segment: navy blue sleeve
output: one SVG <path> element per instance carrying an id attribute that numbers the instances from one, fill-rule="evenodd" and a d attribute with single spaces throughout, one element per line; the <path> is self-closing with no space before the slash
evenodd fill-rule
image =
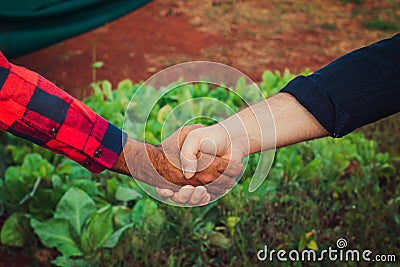
<path id="1" fill-rule="evenodd" d="M 400 33 L 389 39 L 386 39 L 351 52 L 337 59 L 309 76 L 299 76 L 292 80 L 281 92 L 287 92 L 294 96 L 304 107 L 308 109 L 329 133 L 333 137 L 341 137 L 362 126 L 373 122 L 400 111 Z"/>

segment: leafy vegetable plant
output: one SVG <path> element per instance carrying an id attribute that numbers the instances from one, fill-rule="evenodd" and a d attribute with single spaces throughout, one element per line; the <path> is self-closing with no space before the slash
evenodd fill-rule
<path id="1" fill-rule="evenodd" d="M 106 171 L 100 174 L 93 175 L 76 163 L 10 135 L 2 133 L 0 140 L 0 209 L 1 243 L 12 253 L 12 247 L 33 247 L 44 246 L 56 252 L 52 262 L 59 266 L 146 266 L 247 266 L 259 264 L 255 253 L 266 244 L 272 249 L 309 249 L 320 250 L 334 245 L 338 237 L 345 237 L 354 249 L 370 249 L 376 252 L 399 254 L 400 219 L 399 210 L 400 179 L 396 157 L 387 153 L 380 153 L 376 142 L 365 138 L 359 131 L 340 139 L 327 138 L 278 149 L 271 173 L 261 187 L 253 193 L 248 192 L 249 180 L 256 166 L 258 155 L 252 155 L 241 182 L 228 195 L 206 207 L 185 209 L 159 204 L 142 192 L 132 179 Z M 171 110 L 184 100 L 199 97 L 210 97 L 220 99 L 236 112 L 245 105 L 235 93 L 223 88 L 202 83 L 180 86 L 181 80 L 169 86 L 180 88 L 164 95 L 151 110 L 144 136 L 132 136 L 156 144 L 161 141 L 161 128 Z M 110 82 L 102 81 L 93 84 L 93 95 L 83 101 L 102 116 L 121 127 L 129 101 L 140 85 L 124 79 L 114 91 Z M 259 85 L 265 97 L 276 93 L 294 77 L 286 70 L 282 72 L 265 72 Z M 233 90 L 249 99 L 256 98 L 247 87 L 244 79 L 239 79 Z M 136 99 L 133 105 L 146 105 L 158 91 L 151 87 L 140 99 Z M 195 103 L 191 106 L 191 112 L 206 111 L 217 115 L 218 109 L 212 105 L 199 105 Z M 127 112 L 138 128 L 143 127 L 146 119 L 139 114 Z M 214 121 L 199 120 L 192 122 L 210 124 Z"/>

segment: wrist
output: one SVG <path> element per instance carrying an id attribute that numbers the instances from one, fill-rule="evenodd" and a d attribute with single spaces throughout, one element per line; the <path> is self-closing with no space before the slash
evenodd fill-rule
<path id="1" fill-rule="evenodd" d="M 282 92 L 275 95 L 268 99 L 267 100 L 271 109 L 272 113 L 274 117 L 276 133 L 276 147 L 278 148 L 304 141 L 326 136 L 330 135 L 326 130 L 310 112 L 298 102 L 296 98 L 290 94 Z"/>
<path id="2" fill-rule="evenodd" d="M 112 171 L 130 176 L 130 172 L 128 166 L 125 155 L 134 155 L 137 153 L 138 147 L 137 143 L 139 143 L 132 138 L 128 138 L 126 143 L 117 160 L 114 164 L 112 168 L 110 170 Z"/>
<path id="3" fill-rule="evenodd" d="M 165 157 L 162 152 L 162 148 L 146 143 L 137 141 L 129 137 L 118 159 L 111 169 L 112 171 L 130 176 L 136 179 L 151 185 L 174 190 L 177 191 L 177 187 L 168 183 L 160 176 L 156 167 L 160 165 L 165 165 Z"/>
<path id="4" fill-rule="evenodd" d="M 156 150 L 155 146 L 143 142 L 137 141 L 131 138 L 128 138 L 126 143 L 116 162 L 110 170 L 112 171 L 130 176 L 140 179 L 142 175 L 139 171 L 140 166 L 147 166 L 150 158 L 149 152 Z M 152 153 L 153 157 L 157 153 Z"/>
<path id="5" fill-rule="evenodd" d="M 251 106 L 230 117 L 224 121 L 222 123 L 228 132 L 232 143 L 237 146 L 242 150 L 245 156 L 265 150 L 275 148 L 275 138 L 274 121 L 268 104 L 266 100 L 264 100 Z"/>

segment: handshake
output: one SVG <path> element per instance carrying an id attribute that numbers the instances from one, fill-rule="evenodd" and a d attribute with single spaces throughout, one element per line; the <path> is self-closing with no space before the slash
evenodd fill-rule
<path id="1" fill-rule="evenodd" d="M 205 205 L 215 198 L 224 194 L 226 190 L 232 188 L 236 182 L 235 178 L 241 174 L 243 169 L 241 162 L 241 157 L 234 157 L 232 153 L 230 138 L 225 129 L 219 124 L 207 127 L 198 124 L 182 127 L 162 142 L 158 147 L 129 138 L 119 158 L 111 170 L 128 175 L 155 187 L 160 197 L 169 198 L 178 204 L 199 205 Z M 218 137 L 218 141 L 211 137 Z M 207 137 L 202 135 L 207 132 Z"/>
<path id="2" fill-rule="evenodd" d="M 143 143 L 129 138 L 123 152 L 111 170 L 125 174 L 155 187 L 159 197 L 170 198 L 176 203 L 194 205 L 205 205 L 210 201 L 222 195 L 236 184 L 235 178 L 243 172 L 242 159 L 247 155 L 265 150 L 274 149 L 276 145 L 285 145 L 283 141 L 275 138 L 276 131 L 288 133 L 290 129 L 275 129 L 275 121 L 281 121 L 279 116 L 275 116 L 275 120 L 272 115 L 275 108 L 280 109 L 284 106 L 295 106 L 291 109 L 297 115 L 301 110 L 295 107 L 299 105 L 291 95 L 281 93 L 248 107 L 220 122 L 208 127 L 197 125 L 186 126 L 179 129 L 158 146 Z M 285 112 L 277 112 L 276 115 L 283 114 L 282 121 L 293 114 Z M 297 133 L 297 129 L 291 130 Z M 280 123 L 277 125 L 288 125 Z"/>
<path id="3" fill-rule="evenodd" d="M 236 183 L 235 177 L 243 172 L 242 159 L 247 155 L 329 135 L 328 131 L 322 126 L 316 118 L 291 95 L 286 93 L 280 93 L 244 109 L 219 123 L 206 127 L 199 125 L 184 126 L 164 140 L 159 147 L 129 139 L 117 161 L 111 170 L 132 176 L 139 180 L 156 187 L 157 192 L 161 197 L 170 198 L 178 204 L 186 203 L 190 205 L 203 205 L 223 194 Z"/>

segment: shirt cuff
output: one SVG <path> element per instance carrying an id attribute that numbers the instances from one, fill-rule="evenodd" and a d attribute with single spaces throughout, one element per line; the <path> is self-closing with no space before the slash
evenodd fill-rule
<path id="1" fill-rule="evenodd" d="M 332 137 L 341 137 L 362 126 L 373 122 L 400 111 L 399 99 L 400 95 L 400 69 L 398 65 L 400 61 L 400 33 L 389 39 L 382 40 L 378 42 L 351 52 L 339 58 L 307 77 L 299 76 L 287 85 L 282 91 L 292 94 L 321 124 L 328 131 Z"/>
<path id="2" fill-rule="evenodd" d="M 294 79 L 285 87 L 280 91 L 293 95 L 302 106 L 306 108 L 333 137 L 340 137 L 334 132 L 335 126 L 334 124 L 335 120 L 335 108 L 333 103 L 329 95 L 322 90 L 312 81 L 308 78 L 304 76 L 299 76 Z"/>

